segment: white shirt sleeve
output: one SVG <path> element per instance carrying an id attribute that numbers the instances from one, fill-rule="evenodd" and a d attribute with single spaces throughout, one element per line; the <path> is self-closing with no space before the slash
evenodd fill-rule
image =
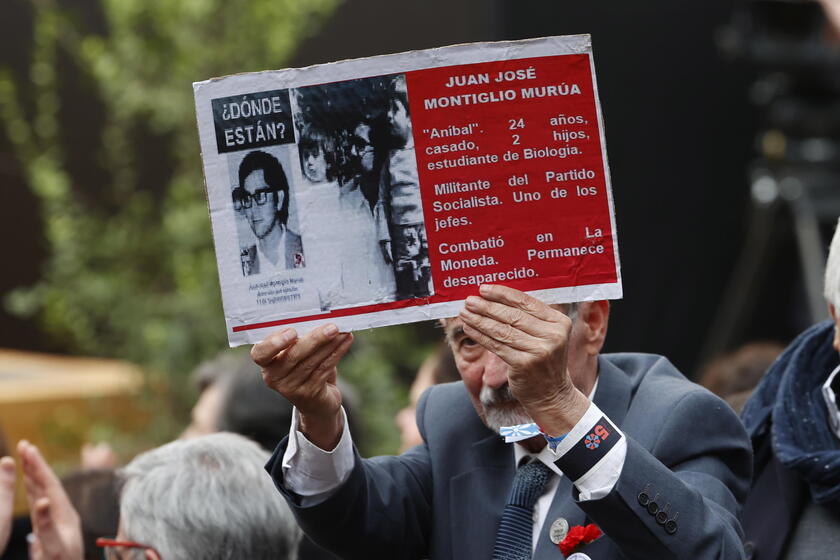
<path id="1" fill-rule="evenodd" d="M 282 460 L 282 470 L 286 489 L 300 496 L 303 507 L 315 505 L 324 501 L 349 478 L 354 462 L 353 445 L 345 411 L 342 406 L 343 426 L 341 438 L 335 448 L 330 451 L 323 450 L 312 443 L 298 430 L 299 414 L 295 407 L 293 413 L 287 448 Z"/>
<path id="2" fill-rule="evenodd" d="M 573 482 L 579 491 L 579 500 L 583 501 L 600 499 L 607 495 L 613 488 L 621 474 L 626 456 L 627 444 L 623 433 L 616 427 L 612 426 L 616 432 L 610 436 L 619 438 L 609 451 Z M 592 429 L 601 419 L 606 417 L 603 413 L 594 403 L 590 403 L 588 410 L 580 420 L 559 444 L 553 452 L 555 460 L 560 460 L 574 448 L 579 446 L 584 439 L 593 436 Z"/>

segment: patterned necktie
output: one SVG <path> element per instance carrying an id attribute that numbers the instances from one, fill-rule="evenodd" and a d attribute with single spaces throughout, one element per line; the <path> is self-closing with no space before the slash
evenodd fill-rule
<path id="1" fill-rule="evenodd" d="M 533 531 L 533 509 L 537 500 L 543 492 L 544 488 L 552 473 L 546 465 L 539 461 L 535 461 L 519 467 L 515 476 L 509 497 L 503 512 L 496 538 L 492 560 L 528 560 L 532 559 Z"/>

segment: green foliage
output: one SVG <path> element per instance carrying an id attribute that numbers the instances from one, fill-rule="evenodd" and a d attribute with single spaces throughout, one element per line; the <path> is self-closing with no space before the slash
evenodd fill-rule
<path id="1" fill-rule="evenodd" d="M 34 43 L 27 78 L 0 67 L 0 122 L 19 159 L 29 185 L 39 199 L 49 253 L 39 284 L 8 296 L 5 303 L 16 313 L 40 316 L 45 330 L 75 352 L 132 360 L 154 373 L 158 385 L 174 378 L 176 386 L 198 362 L 215 354 L 226 342 L 218 281 L 204 193 L 191 82 L 225 74 L 282 67 L 302 38 L 333 10 L 339 0 L 100 0 L 107 28 L 104 34 L 94 34 L 53 1 L 34 0 Z M 69 168 L 64 144 L 62 107 L 72 112 L 74 100 L 66 98 L 61 69 L 69 65 L 81 78 L 102 109 L 102 141 L 86 150 L 91 162 L 103 170 L 103 184 L 82 185 Z M 150 145 L 163 147 L 164 161 L 143 159 Z"/>
<path id="2" fill-rule="evenodd" d="M 396 453 L 400 446 L 400 438 L 394 422 L 395 415 L 407 402 L 406 381 L 410 381 L 423 361 L 431 352 L 438 333 L 424 325 L 411 324 L 370 330 L 357 333 L 352 353 L 342 363 L 338 374 L 351 384 L 359 398 L 362 410 L 349 410 L 350 415 L 354 413 L 361 426 L 361 433 L 355 439 L 363 455 L 368 456 Z"/>

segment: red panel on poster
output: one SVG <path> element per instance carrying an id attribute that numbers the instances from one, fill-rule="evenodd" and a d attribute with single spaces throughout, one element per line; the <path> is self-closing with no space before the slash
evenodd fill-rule
<path id="1" fill-rule="evenodd" d="M 525 290 L 614 282 L 616 277 L 610 214 L 590 63 L 588 55 L 563 55 L 437 68 L 406 73 L 435 295 L 443 300 L 462 299 L 475 291 L 476 284 L 494 280 Z"/>

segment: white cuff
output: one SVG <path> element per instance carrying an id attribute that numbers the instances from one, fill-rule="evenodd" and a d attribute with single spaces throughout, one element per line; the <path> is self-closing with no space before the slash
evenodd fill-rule
<path id="1" fill-rule="evenodd" d="M 555 465 L 572 479 L 580 494 L 579 500 L 584 501 L 602 498 L 611 491 L 621 474 L 626 456 L 627 444 L 623 434 L 603 413 L 593 402 L 584 415 L 552 453 L 556 458 Z"/>
<path id="2" fill-rule="evenodd" d="M 354 458 L 352 441 L 345 411 L 342 406 L 343 424 L 342 435 L 336 447 L 330 451 L 323 450 L 312 443 L 298 430 L 299 414 L 295 407 L 290 428 L 288 445 L 282 461 L 284 485 L 288 490 L 303 497 L 302 506 L 315 505 L 325 500 L 348 479 L 353 467 Z"/>

